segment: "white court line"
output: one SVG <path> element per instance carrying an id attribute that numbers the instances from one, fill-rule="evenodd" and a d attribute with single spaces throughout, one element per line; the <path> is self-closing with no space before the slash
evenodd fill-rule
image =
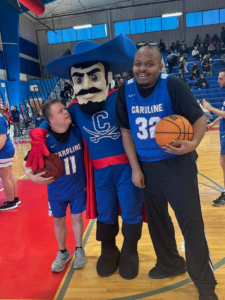
<path id="1" fill-rule="evenodd" d="M 25 175 L 21 176 L 21 177 L 17 179 L 17 181 L 21 179 L 27 175 Z M 4 190 L 4 188 L 2 188 L 1 190 L 0 188 L 0 192 Z"/>

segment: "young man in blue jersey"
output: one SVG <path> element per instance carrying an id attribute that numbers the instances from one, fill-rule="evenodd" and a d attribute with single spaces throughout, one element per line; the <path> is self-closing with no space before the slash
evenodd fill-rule
<path id="1" fill-rule="evenodd" d="M 26 161 L 29 156 L 26 157 L 23 163 L 23 170 L 30 180 L 38 184 L 47 184 L 48 200 L 51 211 L 54 217 L 55 233 L 59 249 L 55 260 L 52 265 L 52 272 L 60 272 L 65 268 L 65 264 L 72 258 L 66 246 L 66 240 L 67 228 L 65 223 L 67 206 L 70 205 L 71 214 L 73 225 L 73 229 L 76 242 L 75 258 L 73 266 L 76 269 L 84 268 L 86 264 L 86 259 L 84 249 L 82 248 L 83 226 L 82 213 L 86 208 L 86 176 L 84 164 L 83 143 L 80 131 L 75 125 L 71 124 L 71 118 L 65 107 L 56 99 L 51 99 L 42 104 L 42 112 L 44 117 L 48 122 L 50 126 L 49 134 L 46 138 L 46 146 L 50 153 L 54 153 L 60 157 L 64 165 L 63 173 L 57 180 L 53 182 L 53 178 L 43 178 L 42 176 L 45 172 L 34 175 L 31 169 L 26 167 Z"/>
<path id="2" fill-rule="evenodd" d="M 220 207 L 225 206 L 225 100 L 223 103 L 222 110 L 217 109 L 211 106 L 211 104 L 205 100 L 203 100 L 203 107 L 207 109 L 214 114 L 215 114 L 219 117 L 212 122 L 211 124 L 207 125 L 207 131 L 208 131 L 215 125 L 219 123 L 220 123 L 220 136 L 221 150 L 220 163 L 223 170 L 224 180 L 224 190 L 219 197 L 215 200 L 213 200 L 213 205 Z M 218 82 L 221 88 L 225 90 L 225 68 L 224 68 L 220 70 L 218 78 Z"/>
<path id="3" fill-rule="evenodd" d="M 47 71 L 61 78 L 72 79 L 77 102 L 70 106 L 68 110 L 72 119 L 80 129 L 83 137 L 86 142 L 94 170 L 96 199 L 96 204 L 92 202 L 91 207 L 97 206 L 97 240 L 101 242 L 101 254 L 97 263 L 97 272 L 101 277 L 112 275 L 119 268 L 120 275 L 125 279 L 133 279 L 138 275 L 139 262 L 137 245 L 142 233 L 142 198 L 139 189 L 131 182 L 131 168 L 122 143 L 121 133 L 116 124 L 116 117 L 115 106 L 117 91 L 113 90 L 109 91 L 109 87 L 112 80 L 112 75 L 128 71 L 132 66 L 136 47 L 130 39 L 123 35 L 119 36 L 101 45 L 93 41 L 84 41 L 76 44 L 72 55 L 50 62 L 46 67 Z M 40 157 L 45 150 L 44 139 L 43 129 L 35 129 L 31 134 L 33 138 L 33 150 L 29 164 L 33 161 L 31 166 L 36 168 L 35 161 L 40 161 Z M 119 231 L 118 216 L 119 211 L 118 204 L 120 204 L 121 216 L 123 221 L 122 230 L 124 240 L 121 252 L 116 245 L 116 237 Z M 41 128 L 48 129 L 47 124 L 42 122 Z"/>
<path id="4" fill-rule="evenodd" d="M 187 85 L 177 77 L 162 73 L 163 64 L 161 62 L 162 56 L 158 49 L 146 43 L 143 47 L 139 48 L 135 56 L 133 71 L 134 77 L 121 86 L 118 92 L 116 105 L 117 117 L 117 123 L 121 130 L 124 146 L 132 168 L 132 179 L 135 185 L 140 188 L 145 204 L 149 230 L 157 257 L 156 266 L 148 272 L 151 279 L 159 279 L 188 272 L 200 293 L 199 300 L 218 300 L 214 291 L 216 282 L 205 235 L 199 196 L 196 161 L 197 155 L 195 150 L 204 135 L 206 126 L 206 119 L 201 109 Z M 167 144 L 163 149 L 158 146 L 154 137 L 156 124 L 163 118 L 172 114 L 177 114 L 186 117 L 192 125 L 194 130 L 194 136 L 192 141 L 175 141 L 182 146 L 178 149 Z M 168 202 L 173 209 L 184 237 L 187 266 L 183 258 L 179 255 L 176 244 L 174 228 L 168 212 Z"/>

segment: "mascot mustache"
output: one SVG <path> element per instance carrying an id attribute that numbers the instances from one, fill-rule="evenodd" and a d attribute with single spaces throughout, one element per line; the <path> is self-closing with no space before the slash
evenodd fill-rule
<path id="1" fill-rule="evenodd" d="M 79 91 L 76 95 L 77 96 L 75 97 L 84 95 L 88 94 L 92 94 L 101 92 L 103 91 L 95 87 L 93 87 L 87 90 L 83 89 Z"/>

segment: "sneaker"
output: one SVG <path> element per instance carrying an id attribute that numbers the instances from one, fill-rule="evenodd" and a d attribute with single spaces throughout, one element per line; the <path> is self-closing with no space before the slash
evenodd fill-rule
<path id="1" fill-rule="evenodd" d="M 17 205 L 14 201 L 6 201 L 6 203 L 5 201 L 1 207 L 0 206 L 0 211 L 5 211 L 14 209 L 18 207 L 18 203 Z"/>
<path id="2" fill-rule="evenodd" d="M 20 203 L 21 205 L 21 200 L 20 202 L 19 198 L 18 198 L 13 201 L 11 202 L 15 202 L 14 203 L 19 205 Z M 4 205 L 8 202 L 6 201 L 7 202 L 3 202 L 3 206 Z"/>
<path id="3" fill-rule="evenodd" d="M 199 300 L 218 300 L 218 298 L 214 291 L 212 292 L 208 295 L 203 295 L 205 294 L 200 293 L 199 298 Z"/>
<path id="4" fill-rule="evenodd" d="M 212 201 L 212 204 L 215 206 L 222 207 L 220 206 L 225 206 L 225 192 L 222 192 L 221 194 L 216 200 Z"/>
<path id="5" fill-rule="evenodd" d="M 66 264 L 71 258 L 71 256 L 67 248 L 66 251 L 67 252 L 62 253 L 59 251 L 58 250 L 57 256 L 51 267 L 53 273 L 54 272 L 60 272 L 64 269 Z"/>
<path id="6" fill-rule="evenodd" d="M 75 259 L 73 264 L 73 268 L 76 269 L 81 269 L 85 267 L 86 265 L 86 259 L 85 252 L 83 248 L 78 248 L 75 252 Z"/>

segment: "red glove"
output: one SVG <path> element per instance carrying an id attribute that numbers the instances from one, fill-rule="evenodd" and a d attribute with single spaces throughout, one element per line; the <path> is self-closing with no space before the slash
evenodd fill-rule
<path id="1" fill-rule="evenodd" d="M 46 146 L 46 139 L 45 139 L 48 133 L 48 131 L 44 129 L 40 128 L 35 128 L 30 131 L 30 136 L 32 140 L 31 143 L 31 149 L 26 163 L 26 167 L 30 167 L 32 164 L 32 170 L 34 171 L 38 169 L 38 167 L 40 168 L 44 168 L 44 157 L 42 156 L 48 156 L 51 154 L 50 153 Z"/>

